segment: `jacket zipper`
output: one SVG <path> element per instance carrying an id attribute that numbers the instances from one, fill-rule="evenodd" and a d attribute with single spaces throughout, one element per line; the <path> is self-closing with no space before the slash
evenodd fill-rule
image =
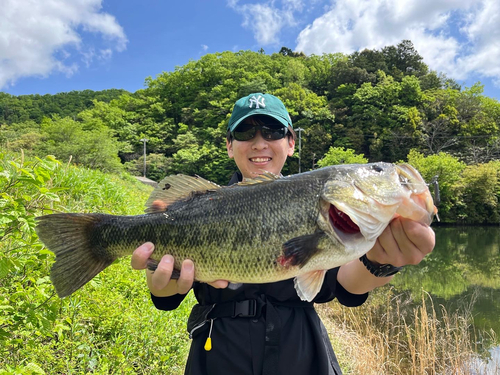
<path id="1" fill-rule="evenodd" d="M 208 316 L 208 315 L 213 309 L 216 305 L 217 304 L 213 304 L 209 311 L 206 312 L 205 316 L 205 320 L 194 327 L 189 333 L 189 338 L 192 339 L 193 334 L 195 331 L 203 326 L 209 321 Z"/>

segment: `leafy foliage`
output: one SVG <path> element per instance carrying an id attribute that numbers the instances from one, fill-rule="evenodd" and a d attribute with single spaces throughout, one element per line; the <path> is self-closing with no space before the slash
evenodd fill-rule
<path id="1" fill-rule="evenodd" d="M 462 220 L 471 223 L 495 223 L 499 222 L 499 207 L 498 202 L 500 187 L 499 180 L 500 164 L 497 160 L 486 164 L 482 164 L 467 166 L 463 172 L 462 177 L 462 182 L 464 187 L 462 191 L 462 199 L 466 209 Z"/>
<path id="2" fill-rule="evenodd" d="M 68 160 L 71 158 L 78 164 L 105 171 L 115 172 L 121 169 L 120 161 L 117 155 L 119 147 L 119 143 L 113 136 L 113 131 L 107 127 L 101 126 L 89 129 L 85 127 L 85 123 L 75 121 L 67 117 L 62 119 L 56 117 L 54 120 L 48 119 L 44 119 L 41 125 L 41 131 L 42 135 L 40 141 L 35 147 L 37 154 L 51 154 L 62 160 Z"/>
<path id="3" fill-rule="evenodd" d="M 0 153 L 0 373 L 16 374 L 35 373 L 41 374 L 64 373 L 154 373 L 177 374 L 181 372 L 186 358 L 188 341 L 185 324 L 193 298 L 189 297 L 175 312 L 167 313 L 158 311 L 152 306 L 143 274 L 132 271 L 127 259 L 117 262 L 95 278 L 81 290 L 66 299 L 58 299 L 48 275 L 54 257 L 39 241 L 34 230 L 36 216 L 56 211 L 99 212 L 128 215 L 141 213 L 151 188 L 138 182 L 128 175 L 107 175 L 96 170 L 78 169 L 61 163 L 52 157 L 30 159 L 21 154 Z"/>
<path id="4" fill-rule="evenodd" d="M 111 89 L 96 92 L 91 90 L 77 91 L 73 91 L 66 93 L 60 93 L 53 95 L 48 94 L 44 95 L 29 95 L 13 96 L 9 94 L 0 92 L 0 123 L 10 124 L 14 123 L 25 122 L 31 120 L 39 123 L 44 117 L 49 117 L 55 114 L 59 115 L 60 117 L 75 116 L 80 112 L 93 105 L 92 101 L 96 100 L 104 102 L 108 102 L 127 92 L 125 90 Z"/>
<path id="5" fill-rule="evenodd" d="M 356 155 L 352 149 L 348 149 L 337 147 L 331 147 L 327 153 L 324 158 L 318 161 L 318 166 L 323 167 L 330 165 L 347 164 L 363 164 L 369 161 L 362 155 Z"/>
<path id="6" fill-rule="evenodd" d="M 153 180 L 159 181 L 166 176 L 169 166 L 172 162 L 171 157 L 170 159 L 166 157 L 162 154 L 156 154 L 152 153 L 146 156 L 146 169 L 148 177 Z M 134 175 L 139 175 L 144 174 L 144 155 L 138 159 L 127 162 L 124 165 L 128 172 Z"/>

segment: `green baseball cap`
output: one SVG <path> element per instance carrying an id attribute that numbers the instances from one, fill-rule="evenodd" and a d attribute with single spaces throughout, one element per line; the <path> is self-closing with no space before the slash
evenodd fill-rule
<path id="1" fill-rule="evenodd" d="M 254 115 L 266 115 L 271 117 L 283 124 L 283 126 L 292 128 L 292 121 L 284 105 L 280 99 L 273 95 L 260 93 L 254 93 L 239 99 L 235 104 L 230 118 L 228 124 L 228 131 L 232 132 L 245 119 Z"/>

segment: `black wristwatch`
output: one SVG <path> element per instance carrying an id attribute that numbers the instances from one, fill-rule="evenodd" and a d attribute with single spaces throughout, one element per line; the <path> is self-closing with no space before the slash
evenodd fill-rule
<path id="1" fill-rule="evenodd" d="M 403 267 L 396 267 L 390 264 L 376 265 L 369 260 L 366 255 L 366 254 L 359 258 L 359 259 L 364 265 L 370 273 L 377 277 L 386 277 L 391 276 L 402 270 Z"/>

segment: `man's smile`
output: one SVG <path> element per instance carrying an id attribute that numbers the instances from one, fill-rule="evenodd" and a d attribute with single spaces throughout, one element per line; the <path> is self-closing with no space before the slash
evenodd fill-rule
<path id="1" fill-rule="evenodd" d="M 252 162 L 257 163 L 263 163 L 268 162 L 272 160 L 272 158 L 268 157 L 254 157 L 256 158 L 252 158 L 248 159 Z"/>

